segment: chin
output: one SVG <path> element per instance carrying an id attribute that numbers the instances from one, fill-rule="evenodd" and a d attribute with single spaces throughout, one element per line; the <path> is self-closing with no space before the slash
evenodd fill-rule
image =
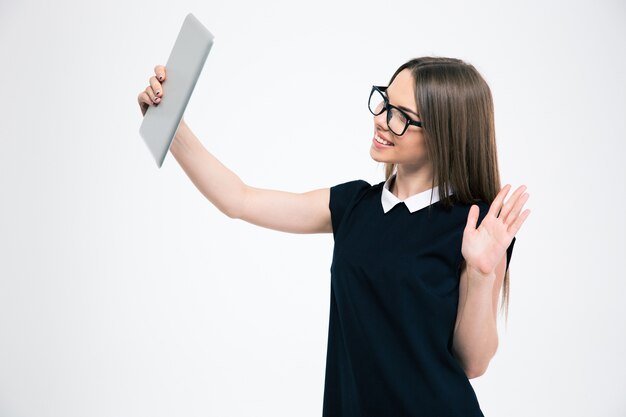
<path id="1" fill-rule="evenodd" d="M 370 148 L 370 149 L 369 153 L 372 159 L 377 162 L 384 162 L 382 161 L 376 157 L 375 152 L 375 151 Z"/>
<path id="2" fill-rule="evenodd" d="M 381 158 L 380 155 L 379 156 L 374 148 L 370 148 L 369 152 L 372 159 L 377 162 L 381 163 L 385 163 L 390 162 L 385 158 Z"/>

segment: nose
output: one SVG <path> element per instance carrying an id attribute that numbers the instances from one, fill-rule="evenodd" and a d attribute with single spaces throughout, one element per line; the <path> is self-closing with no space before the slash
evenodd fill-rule
<path id="1" fill-rule="evenodd" d="M 383 112 L 375 116 L 373 116 L 376 129 L 382 131 L 386 132 L 390 132 L 387 123 L 387 113 L 388 112 L 384 111 Z"/>

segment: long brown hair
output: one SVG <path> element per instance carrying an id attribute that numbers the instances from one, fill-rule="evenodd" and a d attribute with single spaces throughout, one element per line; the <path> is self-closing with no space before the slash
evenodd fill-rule
<path id="1" fill-rule="evenodd" d="M 415 100 L 422 124 L 427 156 L 433 167 L 433 187 L 438 184 L 441 203 L 448 207 L 456 201 L 469 205 L 481 199 L 490 205 L 501 188 L 496 145 L 493 101 L 490 88 L 475 67 L 459 59 L 443 57 L 418 57 L 410 60 L 399 67 L 390 79 L 389 85 L 401 71 L 408 68 L 412 74 L 415 84 Z M 501 307 L 506 307 L 506 315 L 508 319 L 509 285 L 509 272 L 507 269 L 503 283 L 503 295 Z M 385 163 L 385 181 L 394 173 L 397 164 Z M 455 191 L 452 197 L 445 192 L 450 187 Z"/>

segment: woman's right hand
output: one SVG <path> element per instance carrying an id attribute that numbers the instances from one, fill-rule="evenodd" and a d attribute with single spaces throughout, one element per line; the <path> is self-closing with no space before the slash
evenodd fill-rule
<path id="1" fill-rule="evenodd" d="M 163 95 L 162 83 L 166 80 L 166 67 L 162 65 L 156 65 L 154 69 L 156 75 L 149 77 L 149 84 L 144 91 L 141 92 L 138 96 L 138 101 L 141 111 L 144 116 L 147 110 L 150 105 L 157 105 L 161 102 Z"/>

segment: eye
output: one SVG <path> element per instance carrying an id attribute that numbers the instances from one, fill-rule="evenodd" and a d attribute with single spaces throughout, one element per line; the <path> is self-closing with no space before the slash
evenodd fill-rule
<path id="1" fill-rule="evenodd" d="M 393 109 L 393 116 L 398 118 L 399 121 L 403 123 L 405 123 L 407 120 L 405 116 L 399 111 L 395 109 Z"/>

